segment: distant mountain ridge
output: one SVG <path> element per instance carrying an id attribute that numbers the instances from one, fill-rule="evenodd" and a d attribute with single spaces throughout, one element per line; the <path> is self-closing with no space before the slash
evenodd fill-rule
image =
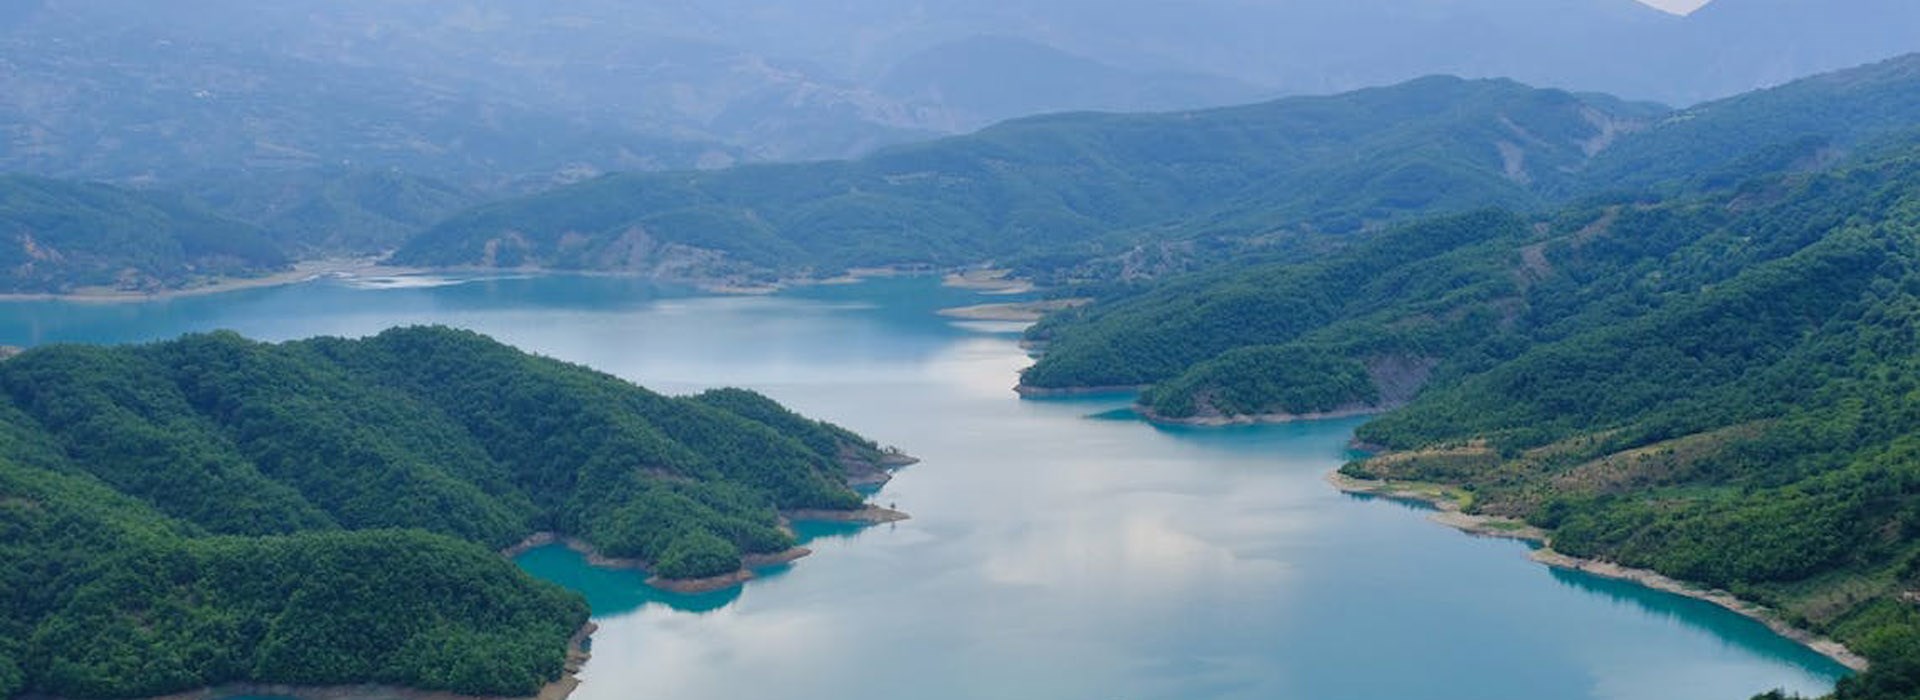
<path id="1" fill-rule="evenodd" d="M 396 252 L 394 261 L 411 265 L 617 270 L 670 276 L 766 279 L 888 264 L 962 265 L 993 259 L 1096 253 L 1150 235 L 1164 238 L 1166 226 L 1200 230 L 1238 227 L 1242 236 L 1285 230 L 1350 231 L 1411 213 L 1501 205 L 1529 207 L 1538 201 L 1536 189 L 1565 183 L 1617 134 L 1643 128 L 1660 109 L 1606 98 L 1530 88 L 1510 81 L 1429 78 L 1387 88 L 1213 110 L 1159 114 L 1062 114 L 1010 121 L 969 136 L 891 148 L 859 160 L 741 167 L 722 171 L 619 175 L 476 209 L 435 226 Z"/>
<path id="2" fill-rule="evenodd" d="M 706 168 L 749 162 L 855 157 L 886 146 L 966 131 L 1043 110 L 1193 110 L 1287 95 L 1335 93 L 1439 74 L 1496 78 L 1686 105 L 1919 49 L 1914 4 L 1891 0 L 1722 0 L 1684 19 L 1626 0 L 1200 0 L 1179 5 L 1081 0 L 906 4 L 864 0 L 796 9 L 761 0 L 642 4 L 585 0 L 554 6 L 505 0 L 435 3 L 210 0 L 163 9 L 133 0 L 21 0 L 7 4 L 0 40 L 0 170 L 137 183 L 211 172 L 335 167 L 402 170 L 482 191 L 521 192 L 616 171 Z"/>
<path id="3" fill-rule="evenodd" d="M 1657 185 L 1682 189 L 1726 186 L 1756 175 L 1830 165 L 1858 144 L 1896 134 L 1920 121 L 1920 53 L 1678 111 L 1602 96 L 1531 88 L 1511 81 L 1432 78 L 1330 97 L 1294 98 L 1241 107 L 1147 115 L 1065 114 L 1014 120 L 975 134 L 886 150 L 862 159 L 698 172 L 618 175 L 466 212 L 416 237 L 396 253 L 395 261 L 415 265 L 617 270 L 667 276 L 761 281 L 886 264 L 958 265 L 994 261 L 1044 275 L 1145 246 L 1233 246 L 1374 228 L 1405 216 L 1497 206 L 1524 210 L 1604 192 L 1633 192 Z"/>

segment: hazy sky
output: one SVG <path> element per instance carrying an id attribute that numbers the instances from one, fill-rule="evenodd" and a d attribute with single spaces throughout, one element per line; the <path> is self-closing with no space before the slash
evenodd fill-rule
<path id="1" fill-rule="evenodd" d="M 1692 11 L 1708 3 L 1711 0 L 1639 0 L 1644 3 L 1671 12 L 1684 14 Z"/>

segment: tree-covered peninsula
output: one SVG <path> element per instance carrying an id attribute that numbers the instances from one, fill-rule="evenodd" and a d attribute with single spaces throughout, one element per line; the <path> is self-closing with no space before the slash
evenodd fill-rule
<path id="1" fill-rule="evenodd" d="M 467 331 L 427 327 L 395 329 L 361 340 L 325 338 L 274 345 L 222 332 L 133 347 L 47 346 L 0 362 L 0 600 L 0 696 L 137 697 L 234 682 L 312 685 L 377 683 L 474 695 L 526 696 L 561 675 L 569 639 L 587 620 L 580 597 L 530 578 L 496 552 L 537 532 L 555 532 L 589 544 L 608 556 L 644 560 L 662 578 L 706 577 L 736 571 L 745 555 L 781 552 L 794 544 L 779 522 L 781 509 L 855 510 L 862 500 L 846 486 L 847 469 L 884 461 L 875 444 L 839 428 L 803 418 L 754 393 L 731 389 L 683 399 L 663 396 L 585 368 L 527 354 Z"/>

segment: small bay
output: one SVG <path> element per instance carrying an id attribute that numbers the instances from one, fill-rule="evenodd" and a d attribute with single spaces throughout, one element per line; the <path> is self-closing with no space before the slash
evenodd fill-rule
<path id="1" fill-rule="evenodd" d="M 1739 699 L 1777 686 L 1809 694 L 1827 691 L 1845 669 L 1750 621 L 1705 603 L 1531 563 L 1523 543 L 1469 537 L 1430 522 L 1415 507 L 1339 494 L 1322 477 L 1344 460 L 1355 420 L 1214 429 L 1158 427 L 1125 418 L 1126 396 L 1023 402 L 1010 389 L 1028 359 L 1010 325 L 941 319 L 934 310 L 997 300 L 917 278 L 806 288 L 774 296 L 716 297 L 610 277 L 467 278 L 454 276 L 369 283 L 336 280 L 142 303 L 0 303 L 0 343 L 135 342 L 224 327 L 264 340 L 373 333 L 398 324 L 439 323 L 470 328 L 535 352 L 583 363 L 673 394 L 726 385 L 755 388 L 810 416 L 830 420 L 923 458 L 872 497 L 913 514 L 910 521 L 873 527 L 802 523 L 798 529 L 815 555 L 768 571 L 743 588 L 689 597 L 649 589 L 636 572 L 596 569 L 563 548 L 537 548 L 518 559 L 526 570 L 587 594 L 601 626 L 577 699 L 760 697 L 821 698 L 887 694 L 918 698 L 1182 698 Z"/>

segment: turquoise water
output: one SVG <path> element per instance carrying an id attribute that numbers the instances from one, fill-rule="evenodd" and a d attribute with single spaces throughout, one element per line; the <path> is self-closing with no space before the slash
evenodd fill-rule
<path id="1" fill-rule="evenodd" d="M 594 569 L 561 548 L 536 549 L 519 560 L 529 571 L 586 593 L 602 626 L 577 699 L 778 697 L 808 699 L 880 694 L 929 699 L 1365 698 L 1580 699 L 1742 698 L 1776 686 L 1812 694 L 1828 690 L 1843 669 L 1755 624 L 1707 604 L 1531 563 L 1521 543 L 1469 537 L 1430 522 L 1414 507 L 1338 494 L 1322 477 L 1346 458 L 1352 421 L 1221 429 L 1163 428 L 1127 419 L 1124 397 L 1022 402 L 1009 390 L 1027 359 L 1004 324 L 956 324 L 933 316 L 933 308 L 992 300 L 913 279 L 810 289 L 776 297 L 712 298 L 621 279 L 548 277 L 367 290 L 335 282 L 145 304 L 22 303 L 0 306 L 0 344 L 139 341 L 222 327 L 269 339 L 372 332 L 401 323 L 442 323 L 472 328 L 534 351 L 588 364 L 672 393 L 734 384 L 759 389 L 810 415 L 833 420 L 923 458 L 873 497 L 914 514 L 911 521 L 870 528 L 807 524 L 802 533 L 816 554 L 733 591 L 684 597 L 647 589 L 636 573 Z"/>

